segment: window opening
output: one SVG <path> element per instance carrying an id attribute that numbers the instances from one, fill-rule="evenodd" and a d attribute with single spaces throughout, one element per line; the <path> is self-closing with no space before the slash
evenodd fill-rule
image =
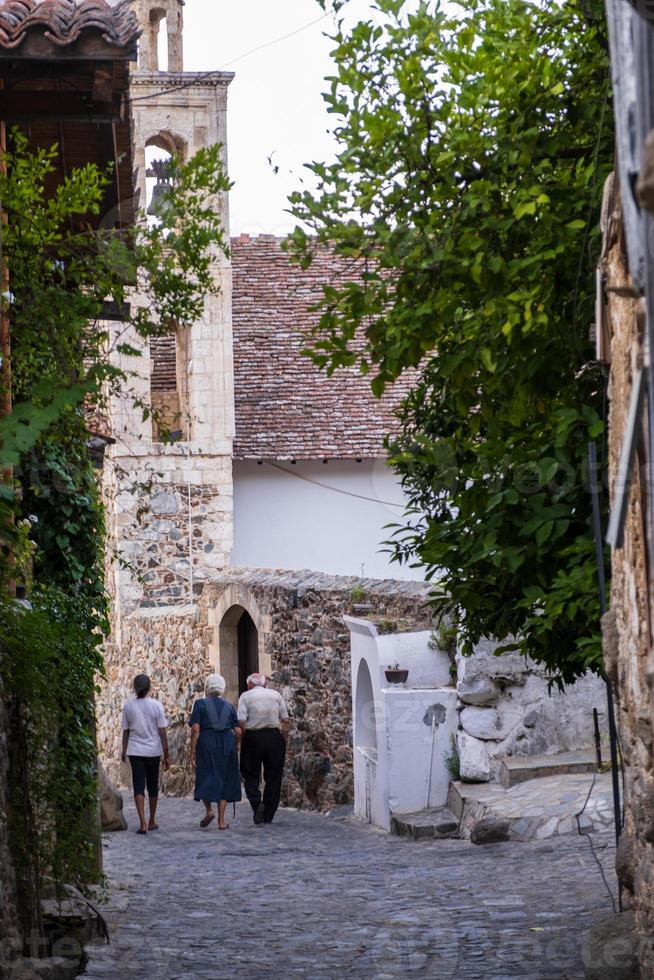
<path id="1" fill-rule="evenodd" d="M 156 40 L 157 62 L 157 70 L 161 72 L 167 72 L 169 69 L 169 49 L 168 26 L 167 19 L 164 15 L 159 21 L 158 26 L 158 32 Z"/>

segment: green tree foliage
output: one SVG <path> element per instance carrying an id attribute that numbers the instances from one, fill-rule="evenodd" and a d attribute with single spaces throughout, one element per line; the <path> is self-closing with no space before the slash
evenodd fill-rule
<path id="1" fill-rule="evenodd" d="M 33 576 L 37 582 L 47 582 L 75 595 L 83 596 L 95 610 L 97 617 L 96 628 L 106 629 L 104 566 L 104 514 L 98 491 L 98 477 L 89 459 L 88 434 L 83 413 L 69 410 L 31 452 L 23 456 L 16 473 L 20 491 L 20 510 L 27 518 L 33 550 Z"/>
<path id="2" fill-rule="evenodd" d="M 11 728 L 10 749 L 11 842 L 25 924 L 38 924 L 38 900 L 44 878 L 83 885 L 98 877 L 94 861 L 96 788 L 93 707 L 96 672 L 102 670 L 101 635 L 97 630 L 97 612 L 84 595 L 75 595 L 54 586 L 37 586 L 28 610 L 14 602 L 0 602 L 0 642 L 2 649 L 2 676 L 9 703 Z"/>
<path id="3" fill-rule="evenodd" d="M 29 154 L 21 134 L 14 134 L 14 151 L 6 155 L 6 172 L 0 171 L 0 200 L 7 222 L 2 231 L 2 257 L 9 271 L 10 294 L 2 299 L 12 327 L 12 394 L 16 404 L 12 415 L 0 421 L 0 467 L 14 466 L 56 418 L 85 399 L 88 405 L 102 404 L 111 394 L 126 386 L 130 378 L 109 357 L 111 347 L 123 353 L 140 353 L 127 339 L 134 334 L 143 339 L 168 331 L 172 322 L 184 327 L 199 319 L 205 296 L 215 288 L 211 267 L 217 250 L 227 250 L 215 197 L 230 187 L 222 166 L 220 146 L 199 151 L 187 164 L 173 166 L 173 180 L 160 223 L 153 227 L 141 222 L 136 229 L 118 230 L 91 227 L 89 218 L 99 219 L 107 176 L 91 165 L 71 172 L 52 195 L 45 193 L 58 152 L 56 147 Z M 102 318 L 106 301 L 127 310 L 119 336 L 112 336 Z"/>
<path id="4" fill-rule="evenodd" d="M 2 261 L 9 272 L 9 293 L 1 298 L 11 329 L 11 389 L 14 411 L 0 420 L 0 522 L 4 548 L 0 558 L 0 674 L 11 717 L 11 828 L 26 928 L 39 926 L 39 888 L 45 876 L 82 885 L 93 876 L 94 812 L 96 788 L 96 753 L 94 735 L 94 694 L 97 675 L 102 672 L 101 646 L 109 628 L 104 580 L 104 515 L 89 446 L 88 417 L 102 410 L 109 396 L 130 390 L 130 375 L 117 366 L 112 351 L 139 354 L 137 344 L 176 326 L 183 328 L 200 318 L 206 294 L 215 288 L 212 266 L 218 254 L 227 250 L 216 197 L 229 188 L 218 147 L 202 151 L 186 164 L 174 164 L 173 181 L 160 223 L 122 230 L 104 229 L 100 210 L 108 177 L 92 166 L 72 171 L 54 192 L 49 193 L 57 148 L 28 154 L 24 138 L 15 133 L 0 173 L 0 202 L 7 224 L 0 225 Z M 28 577 L 29 566 L 34 580 L 28 609 L 13 601 L 9 584 Z M 103 315 L 108 301 L 125 310 L 123 323 L 111 330 Z"/>
<path id="5" fill-rule="evenodd" d="M 325 287 L 319 323 L 309 342 L 314 359 L 329 370 L 358 363 L 378 395 L 407 368 L 422 366 L 422 378 L 402 409 L 402 432 L 389 448 L 415 512 L 394 536 L 395 559 L 424 563 L 435 582 L 435 607 L 458 617 L 466 652 L 483 636 L 499 639 L 547 664 L 558 679 L 569 680 L 600 662 L 599 613 L 585 460 L 588 440 L 601 438 L 604 381 L 590 349 L 600 192 L 611 166 L 613 141 L 602 4 L 585 0 L 466 0 L 458 5 L 377 0 L 378 15 L 347 30 L 342 23 L 335 38 L 335 72 L 327 98 L 340 148 L 335 164 L 311 164 L 319 189 L 293 195 L 293 214 L 304 223 L 289 239 L 290 254 L 307 266 L 318 242 L 351 260 L 351 281 Z"/>

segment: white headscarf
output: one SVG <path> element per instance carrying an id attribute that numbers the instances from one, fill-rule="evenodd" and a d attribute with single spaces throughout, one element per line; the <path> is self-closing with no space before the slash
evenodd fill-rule
<path id="1" fill-rule="evenodd" d="M 205 683 L 205 692 L 207 695 L 216 694 L 222 695 L 226 688 L 226 681 L 219 673 L 213 673 L 207 677 Z"/>

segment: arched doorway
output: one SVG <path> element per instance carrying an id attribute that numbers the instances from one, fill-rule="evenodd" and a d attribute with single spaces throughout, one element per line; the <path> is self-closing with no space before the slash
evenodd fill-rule
<path id="1" fill-rule="evenodd" d="M 224 615 L 219 625 L 219 668 L 226 681 L 225 697 L 234 704 L 246 688 L 246 680 L 249 675 L 259 670 L 259 633 L 254 621 L 246 609 L 239 605 L 233 605 Z"/>
<path id="2" fill-rule="evenodd" d="M 237 629 L 238 637 L 238 652 L 239 694 L 243 693 L 247 686 L 247 677 L 253 673 L 258 672 L 259 667 L 258 644 L 258 633 L 255 623 L 248 612 L 244 611 L 238 623 Z"/>
<path id="3" fill-rule="evenodd" d="M 373 822 L 373 811 L 377 779 L 377 724 L 375 702 L 370 670 L 366 661 L 362 660 L 358 668 L 354 713 L 354 741 L 355 759 L 354 763 L 355 789 L 355 812 L 369 823 Z"/>
<path id="4" fill-rule="evenodd" d="M 377 745 L 377 732 L 374 696 L 370 671 L 367 662 L 363 659 L 359 666 L 356 690 L 354 738 L 356 749 L 371 750 L 376 753 Z"/>

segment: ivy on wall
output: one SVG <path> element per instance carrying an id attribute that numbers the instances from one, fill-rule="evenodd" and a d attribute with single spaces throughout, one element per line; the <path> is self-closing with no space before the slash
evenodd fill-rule
<path id="1" fill-rule="evenodd" d="M 218 253 L 227 249 L 216 198 L 229 188 L 219 145 L 202 151 L 186 164 L 173 164 L 173 180 L 159 224 L 125 230 L 95 231 L 88 218 L 98 218 L 107 176 L 92 166 L 72 171 L 52 195 L 45 193 L 58 149 L 28 153 L 24 138 L 14 132 L 0 175 L 0 199 L 8 222 L 0 227 L 3 260 L 9 273 L 10 291 L 0 299 L 11 326 L 11 372 L 3 372 L 2 386 L 11 378 L 12 412 L 0 419 L 0 538 L 0 669 L 10 714 L 11 835 L 25 930 L 40 929 L 40 892 L 45 879 L 83 885 L 97 878 L 96 763 L 94 700 L 96 679 L 103 669 L 101 650 L 109 625 L 104 579 L 104 515 L 89 445 L 88 421 L 114 394 L 129 393 L 130 375 L 118 366 L 112 352 L 138 354 L 125 338 L 130 332 L 142 341 L 167 331 L 172 320 L 183 329 L 201 317 L 206 294 L 216 289 L 213 268 Z M 107 299 L 126 311 L 122 328 L 110 333 L 102 316 Z M 12 595 L 16 581 L 30 586 L 29 603 L 16 602 Z M 135 400 L 147 417 L 151 406 Z M 141 302 L 132 300 L 135 286 Z"/>
<path id="2" fill-rule="evenodd" d="M 21 911 L 25 928 L 40 928 L 39 903 L 43 881 L 47 878 L 83 886 L 98 879 L 94 850 L 97 834 L 94 818 L 97 793 L 93 709 L 96 673 L 102 671 L 101 634 L 97 629 L 98 615 L 84 594 L 73 595 L 56 586 L 38 586 L 31 596 L 31 609 L 7 600 L 0 604 L 0 634 L 3 680 L 10 704 L 10 822 L 11 848 L 17 873 Z"/>

